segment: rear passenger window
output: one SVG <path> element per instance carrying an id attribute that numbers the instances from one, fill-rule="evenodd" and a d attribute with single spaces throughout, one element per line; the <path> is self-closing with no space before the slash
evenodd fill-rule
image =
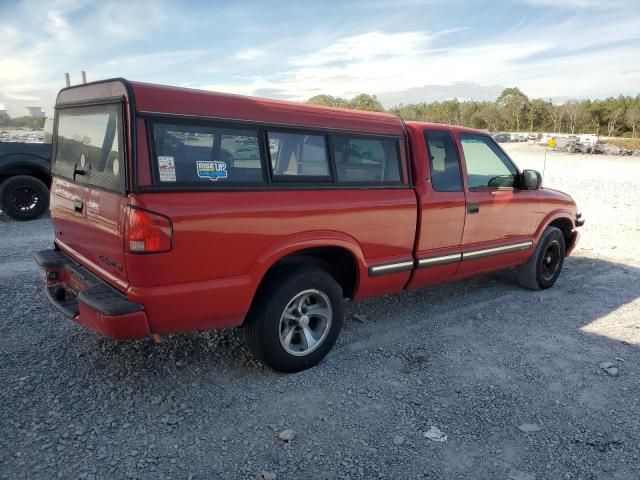
<path id="1" fill-rule="evenodd" d="M 379 183 L 400 182 L 400 176 L 398 156 L 397 141 L 390 139 L 371 139 L 336 136 L 332 136 L 332 141 L 338 182 L 348 183 L 353 182 Z"/>
<path id="2" fill-rule="evenodd" d="M 156 162 L 155 166 L 157 183 L 170 185 L 181 184 L 201 185 L 250 184 L 258 184 L 263 182 L 263 178 L 257 130 L 203 126 L 154 124 L 154 138 Z"/>
<path id="3" fill-rule="evenodd" d="M 331 180 L 325 137 L 321 135 L 313 135 L 294 133 L 268 132 L 268 141 L 272 170 L 274 179 L 279 180 L 295 179 L 297 177 L 304 177 L 308 180 L 322 180 L 327 181 Z"/>
<path id="4" fill-rule="evenodd" d="M 429 164 L 431 175 L 431 182 L 434 190 L 444 192 L 463 191 L 461 179 L 459 157 L 457 148 L 450 132 L 433 130 L 424 132 L 426 144 L 428 148 Z"/>

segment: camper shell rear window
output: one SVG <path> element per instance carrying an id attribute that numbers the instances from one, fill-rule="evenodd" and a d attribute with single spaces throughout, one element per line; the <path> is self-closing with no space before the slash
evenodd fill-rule
<path id="1" fill-rule="evenodd" d="M 75 107 L 57 108 L 57 124 L 55 134 L 55 155 L 53 173 L 71 180 L 77 183 L 122 193 L 125 189 L 125 160 L 123 140 L 122 103 Z"/>

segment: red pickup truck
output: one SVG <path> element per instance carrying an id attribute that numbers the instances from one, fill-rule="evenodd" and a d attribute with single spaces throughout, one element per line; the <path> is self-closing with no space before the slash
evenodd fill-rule
<path id="1" fill-rule="evenodd" d="M 54 248 L 33 254 L 45 272 L 47 297 L 67 317 L 111 338 L 132 339 L 178 332 L 244 326 L 252 352 L 263 362 L 282 371 L 298 371 L 318 363 L 335 343 L 344 317 L 343 298 L 362 299 L 416 288 L 509 267 L 520 267 L 520 283 L 531 290 L 552 287 L 578 238 L 577 227 L 584 223 L 573 200 L 564 193 L 542 187 L 539 172 L 519 169 L 487 133 L 455 126 L 403 121 L 393 115 L 332 108 L 148 84 L 116 79 L 67 88 L 59 93 L 56 105 L 50 209 L 55 232 Z"/>

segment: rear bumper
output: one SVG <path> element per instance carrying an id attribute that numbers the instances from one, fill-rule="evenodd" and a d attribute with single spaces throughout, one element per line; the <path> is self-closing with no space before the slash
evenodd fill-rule
<path id="1" fill-rule="evenodd" d="M 44 270 L 46 294 L 53 305 L 68 318 L 105 336 L 117 339 L 132 339 L 143 338 L 151 334 L 143 305 L 131 302 L 121 293 L 58 250 L 44 250 L 34 253 L 33 257 L 37 264 Z"/>

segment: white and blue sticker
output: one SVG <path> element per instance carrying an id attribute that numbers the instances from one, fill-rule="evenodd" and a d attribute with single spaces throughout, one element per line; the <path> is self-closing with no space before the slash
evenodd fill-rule
<path id="1" fill-rule="evenodd" d="M 197 161 L 196 164 L 197 170 L 197 174 L 199 178 L 206 178 L 212 181 L 222 180 L 228 178 L 227 166 L 225 162 L 215 161 Z"/>

